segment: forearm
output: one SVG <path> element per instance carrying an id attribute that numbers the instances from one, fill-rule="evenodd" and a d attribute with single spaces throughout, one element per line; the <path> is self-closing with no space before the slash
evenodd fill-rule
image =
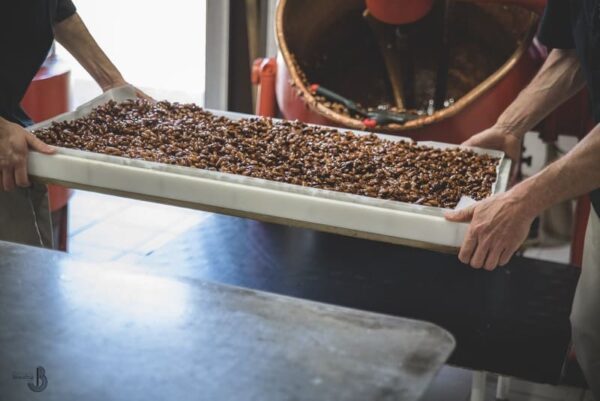
<path id="1" fill-rule="evenodd" d="M 10 124 L 10 122 L 4 118 L 0 116 L 0 131 L 2 130 Z"/>
<path id="2" fill-rule="evenodd" d="M 542 211 L 559 202 L 585 194 L 600 187 L 600 125 L 598 125 L 566 155 L 548 166 L 537 174 L 514 187 L 511 191 L 516 198 L 521 200 L 532 215 L 537 215 Z"/>
<path id="3" fill-rule="evenodd" d="M 581 89 L 586 83 L 578 60 L 574 50 L 553 50 L 540 70 L 529 85 L 525 88 L 499 118 L 496 126 L 516 136 L 521 138 L 551 112 Z"/>
<path id="4" fill-rule="evenodd" d="M 57 41 L 66 48 L 104 90 L 125 83 L 124 79 L 118 70 L 102 50 L 93 38 L 78 14 L 74 15 L 55 25 L 54 30 L 55 36 Z"/>

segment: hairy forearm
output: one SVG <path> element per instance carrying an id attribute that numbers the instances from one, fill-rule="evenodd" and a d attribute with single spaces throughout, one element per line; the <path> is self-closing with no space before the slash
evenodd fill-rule
<path id="1" fill-rule="evenodd" d="M 514 196 L 522 202 L 532 215 L 536 215 L 556 203 L 582 195 L 600 187 L 600 125 L 598 125 L 566 155 L 548 166 L 540 172 L 517 185 L 511 191 Z"/>
<path id="2" fill-rule="evenodd" d="M 104 90 L 106 90 L 120 84 L 125 84 L 123 77 L 99 46 L 93 38 L 78 14 L 74 15 L 55 25 L 54 30 L 55 36 L 57 41 L 66 48 Z"/>
<path id="3" fill-rule="evenodd" d="M 9 121 L 4 118 L 0 116 L 0 130 L 5 127 L 9 124 Z"/>
<path id="4" fill-rule="evenodd" d="M 496 126 L 516 136 L 521 138 L 551 112 L 579 91 L 585 84 L 585 79 L 582 72 L 581 67 L 574 50 L 553 50 L 540 70 L 529 85 L 525 88 L 499 118 Z"/>

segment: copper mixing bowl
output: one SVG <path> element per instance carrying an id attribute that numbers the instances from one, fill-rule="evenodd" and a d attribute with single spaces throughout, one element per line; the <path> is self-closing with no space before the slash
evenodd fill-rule
<path id="1" fill-rule="evenodd" d="M 456 0 L 454 6 L 457 18 L 450 26 L 452 34 L 461 35 L 466 46 L 474 49 L 450 51 L 451 73 L 449 77 L 449 92 L 454 91 L 456 97 L 450 106 L 401 125 L 393 124 L 376 127 L 376 131 L 412 137 L 419 140 L 434 140 L 452 143 L 460 143 L 472 135 L 492 125 L 500 114 L 529 82 L 543 60 L 532 44 L 544 0 L 506 0 L 502 1 L 480 0 Z M 315 99 L 309 88 L 313 76 L 320 78 L 320 83 L 368 106 L 375 106 L 387 92 L 381 60 L 369 65 L 367 61 L 377 59 L 377 46 L 360 43 L 369 35 L 368 28 L 360 27 L 358 19 L 365 8 L 365 0 L 279 0 L 276 19 L 276 32 L 279 44 L 278 67 L 276 89 L 278 105 L 285 118 L 355 129 L 367 129 L 361 120 L 335 111 Z M 427 36 L 420 50 L 425 63 L 429 57 L 427 50 Z M 341 56 L 332 61 L 322 49 L 331 49 Z M 320 71 L 331 69 L 329 75 L 319 76 Z M 475 64 L 470 72 L 460 66 Z M 424 67 L 418 74 L 426 75 L 428 70 Z M 381 88 L 379 96 L 373 88 Z M 321 50 L 320 59 L 314 55 Z M 490 64 L 493 57 L 496 64 Z M 474 81 L 474 75 L 481 75 Z"/>

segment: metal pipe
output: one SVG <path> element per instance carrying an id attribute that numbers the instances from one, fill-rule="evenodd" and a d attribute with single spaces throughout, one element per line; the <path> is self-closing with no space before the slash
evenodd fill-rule
<path id="1" fill-rule="evenodd" d="M 434 109 L 439 110 L 444 108 L 444 104 L 446 99 L 448 82 L 449 60 L 449 20 L 452 0 L 444 0 L 444 3 L 441 7 L 440 11 L 442 23 L 442 28 L 439 52 L 438 67 L 437 71 L 435 92 L 434 99 Z"/>
<path id="2" fill-rule="evenodd" d="M 483 371 L 474 371 L 473 373 L 471 390 L 470 401 L 485 401 L 486 385 L 487 373 Z"/>
<path id="3" fill-rule="evenodd" d="M 498 376 L 497 382 L 496 395 L 496 400 L 499 401 L 506 401 L 509 399 L 510 387 L 510 378 L 508 377 L 502 376 Z"/>

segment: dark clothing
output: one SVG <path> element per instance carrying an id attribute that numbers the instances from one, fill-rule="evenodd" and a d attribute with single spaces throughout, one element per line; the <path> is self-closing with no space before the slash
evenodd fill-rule
<path id="1" fill-rule="evenodd" d="M 75 8 L 71 0 L 0 0 L 0 116 L 8 120 L 25 126 L 32 123 L 19 106 L 29 85 L 47 56 L 54 38 L 53 25 L 74 14 Z M 0 239 L 19 242 L 30 245 L 52 247 L 52 228 L 46 186 L 40 183 L 34 183 L 30 188 L 19 188 L 10 192 L 0 192 Z"/>
<path id="2" fill-rule="evenodd" d="M 550 48 L 565 49 L 571 49 L 575 48 L 587 81 L 593 117 L 596 123 L 600 123 L 600 0 L 548 0 L 546 9 L 543 16 L 538 37 L 541 42 Z M 591 193 L 592 203 L 597 214 L 600 214 L 600 188 Z"/>
<path id="3" fill-rule="evenodd" d="M 20 103 L 30 83 L 46 58 L 51 47 L 54 38 L 53 29 L 54 24 L 63 20 L 75 13 L 75 7 L 70 0 L 3 0 L 0 4 L 0 116 L 10 121 L 24 125 L 29 124 L 29 119 L 20 107 Z"/>

